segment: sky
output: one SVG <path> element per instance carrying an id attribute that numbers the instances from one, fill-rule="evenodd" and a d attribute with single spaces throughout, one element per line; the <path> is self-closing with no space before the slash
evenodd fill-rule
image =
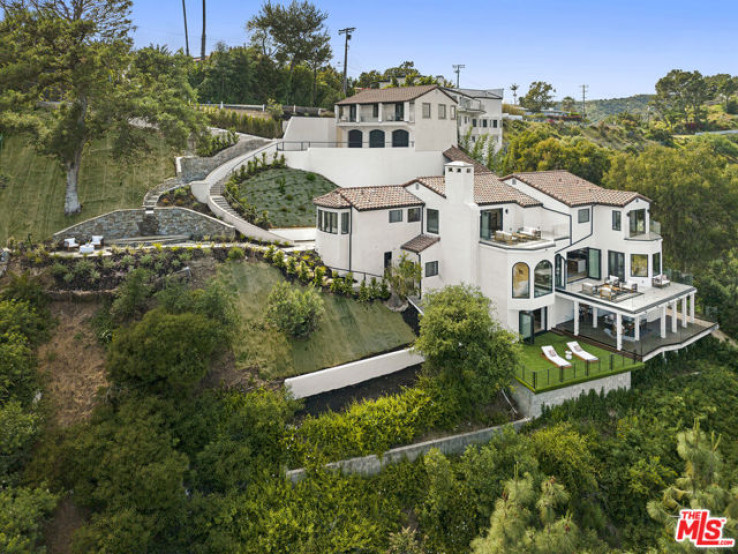
<path id="1" fill-rule="evenodd" d="M 332 38 L 333 64 L 343 70 L 344 38 L 337 33 L 343 27 L 357 27 L 349 46 L 348 75 L 356 77 L 362 72 L 396 66 L 411 59 L 422 73 L 455 80 L 452 64 L 465 64 L 459 77 L 462 88 L 505 88 L 505 98 L 511 98 L 509 86 L 516 82 L 524 93 L 532 81 L 543 80 L 554 85 L 557 100 L 567 96 L 582 97 L 581 84 L 588 84 L 587 99 L 610 98 L 653 92 L 656 81 L 674 68 L 699 71 L 704 75 L 723 73 L 738 75 L 738 0 L 587 0 L 467 0 L 459 3 L 440 0 L 402 0 L 388 1 L 316 0 L 314 5 L 328 13 L 326 26 Z M 165 43 L 173 50 L 185 47 L 181 0 L 134 0 L 133 11 L 136 47 Z M 262 2 L 238 0 L 207 0 L 207 50 L 211 51 L 219 40 L 233 47 L 249 42 L 244 24 L 261 9 Z M 202 30 L 202 2 L 186 0 L 191 55 L 199 56 Z"/>

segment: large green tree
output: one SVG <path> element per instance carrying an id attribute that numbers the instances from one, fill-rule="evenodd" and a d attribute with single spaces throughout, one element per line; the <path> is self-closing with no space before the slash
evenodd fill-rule
<path id="1" fill-rule="evenodd" d="M 251 34 L 251 42 L 262 49 L 264 55 L 275 59 L 279 63 L 288 68 L 290 80 L 296 67 L 302 62 L 309 62 L 320 65 L 329 61 L 332 56 L 329 36 L 324 24 L 328 14 L 307 1 L 300 2 L 294 0 L 287 6 L 274 4 L 269 0 L 262 5 L 261 11 L 247 22 L 246 28 Z"/>
<path id="2" fill-rule="evenodd" d="M 705 102 L 713 96 L 707 83 L 699 71 L 690 72 L 677 69 L 674 69 L 656 83 L 656 96 L 653 102 L 662 117 L 672 126 L 681 121 L 686 126 L 691 123 L 697 128 L 701 125 L 706 113 L 704 106 Z"/>
<path id="3" fill-rule="evenodd" d="M 199 128 L 199 119 L 188 106 L 194 99 L 191 88 L 182 86 L 182 78 L 152 78 L 131 54 L 131 0 L 3 0 L 4 17 L 0 25 L 0 127 L 31 134 L 39 150 L 57 159 L 66 174 L 65 213 L 69 215 L 81 211 L 77 192 L 78 178 L 84 150 L 93 140 L 112 135 L 115 155 L 128 156 L 142 147 L 141 134 L 159 129 L 173 145 L 183 146 L 188 136 Z"/>
<path id="4" fill-rule="evenodd" d="M 553 100 L 553 95 L 556 91 L 552 85 L 546 82 L 540 81 L 536 81 L 531 83 L 525 96 L 520 98 L 520 105 L 532 112 L 536 113 L 553 106 L 555 103 Z"/>

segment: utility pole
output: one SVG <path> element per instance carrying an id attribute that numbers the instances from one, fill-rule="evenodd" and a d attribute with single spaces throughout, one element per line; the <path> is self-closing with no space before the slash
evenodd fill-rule
<path id="1" fill-rule="evenodd" d="M 348 46 L 348 42 L 352 37 L 352 33 L 357 29 L 354 27 L 339 29 L 339 35 L 345 34 L 345 50 L 344 57 L 343 80 L 343 94 L 345 98 L 347 95 L 347 62 Z"/>
<path id="2" fill-rule="evenodd" d="M 585 84 L 581 85 L 580 84 L 582 91 L 582 112 L 583 118 L 586 118 L 586 93 L 589 87 Z"/>
<path id="3" fill-rule="evenodd" d="M 458 90 L 459 87 L 460 79 L 460 75 L 461 69 L 462 69 L 466 68 L 464 64 L 453 64 L 452 66 L 453 70 L 456 74 L 457 78 L 456 86 Z"/>
<path id="4" fill-rule="evenodd" d="M 185 41 L 186 55 L 189 59 L 190 55 L 188 33 L 186 7 L 185 0 L 182 0 L 182 5 L 184 21 Z"/>

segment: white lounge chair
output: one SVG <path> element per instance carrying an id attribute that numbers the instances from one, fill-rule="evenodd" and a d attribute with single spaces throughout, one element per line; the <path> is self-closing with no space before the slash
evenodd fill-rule
<path id="1" fill-rule="evenodd" d="M 79 245 L 76 241 L 75 238 L 67 238 L 65 239 L 64 240 L 65 247 L 68 251 L 69 250 L 75 249 L 79 247 Z"/>
<path id="2" fill-rule="evenodd" d="M 554 347 L 550 345 L 541 347 L 542 355 L 548 360 L 560 368 L 566 368 L 571 367 L 571 364 L 566 360 L 558 355 Z"/>
<path id="3" fill-rule="evenodd" d="M 620 284 L 620 288 L 625 291 L 632 292 L 637 292 L 638 288 L 636 282 L 627 280 L 621 283 Z"/>
<path id="4" fill-rule="evenodd" d="M 92 235 L 91 242 L 92 245 L 96 248 L 101 248 L 104 244 L 104 237 L 101 235 Z"/>
<path id="5" fill-rule="evenodd" d="M 656 287 L 662 288 L 670 285 L 670 281 L 665 274 L 661 274 L 653 277 L 652 282 L 653 286 Z"/>
<path id="6" fill-rule="evenodd" d="M 590 362 L 597 362 L 599 358 L 586 351 L 581 347 L 577 341 L 567 342 L 568 347 L 573 354 L 582 360 Z"/>

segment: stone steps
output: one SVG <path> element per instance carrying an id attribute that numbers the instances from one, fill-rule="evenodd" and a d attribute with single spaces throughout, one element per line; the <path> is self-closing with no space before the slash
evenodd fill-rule
<path id="1" fill-rule="evenodd" d="M 210 195 L 214 203 L 228 213 L 239 219 L 243 218 L 234 210 L 223 196 L 219 195 Z"/>

